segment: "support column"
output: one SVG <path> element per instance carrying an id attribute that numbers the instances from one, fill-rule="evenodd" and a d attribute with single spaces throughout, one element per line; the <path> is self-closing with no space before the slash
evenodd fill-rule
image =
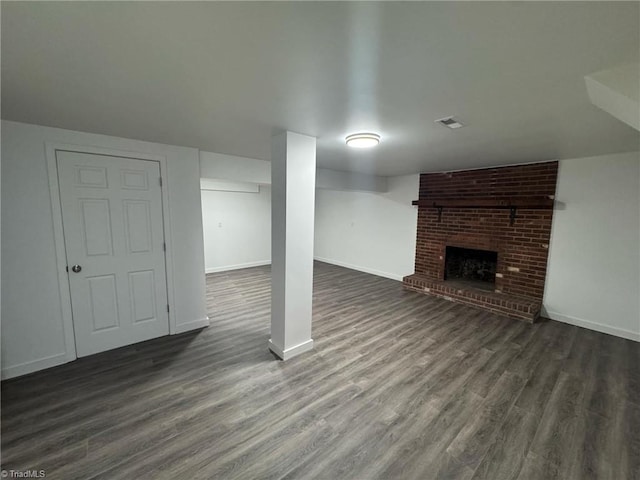
<path id="1" fill-rule="evenodd" d="M 316 138 L 286 131 L 273 137 L 271 166 L 272 186 L 272 249 L 271 338 L 269 342 L 269 349 L 282 359 L 286 360 L 314 348 L 311 336 L 312 314 L 314 217 L 315 201 L 316 147 Z"/>

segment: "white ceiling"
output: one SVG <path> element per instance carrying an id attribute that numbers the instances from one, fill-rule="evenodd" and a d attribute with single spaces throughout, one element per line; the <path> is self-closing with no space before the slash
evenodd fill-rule
<path id="1" fill-rule="evenodd" d="M 579 2 L 281 3 L 2 2 L 2 117 L 6 119 L 192 147 L 210 151 L 269 160 L 271 136 L 281 128 L 318 137 L 318 162 L 321 167 L 388 175 L 468 168 L 639 150 L 640 133 L 589 103 L 583 77 L 590 73 L 627 62 L 640 61 L 639 2 Z M 362 130 L 379 132 L 383 143 L 373 151 L 349 150 L 344 143 L 345 135 Z M 433 121 L 453 113 L 467 126 L 450 131 Z"/>

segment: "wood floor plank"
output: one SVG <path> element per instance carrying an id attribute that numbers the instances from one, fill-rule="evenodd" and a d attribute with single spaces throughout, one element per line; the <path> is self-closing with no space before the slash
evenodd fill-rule
<path id="1" fill-rule="evenodd" d="M 517 478 L 538 426 L 539 416 L 529 411 L 514 406 L 509 412 L 504 422 L 498 430 L 495 438 L 488 448 L 487 452 L 474 473 L 473 480 L 511 480 Z"/>
<path id="2" fill-rule="evenodd" d="M 583 454 L 582 449 L 584 438 L 586 420 L 584 410 L 580 408 L 584 397 L 584 385 L 581 380 L 576 377 L 563 373 L 561 373 L 541 418 L 540 424 L 530 450 L 545 464 L 551 464 L 559 467 L 559 471 L 566 476 L 575 469 L 575 464 L 580 461 Z M 581 448 L 576 448 L 579 444 Z"/>
<path id="3" fill-rule="evenodd" d="M 524 379 L 506 371 L 498 380 L 485 399 L 478 405 L 476 413 L 464 426 L 448 447 L 447 452 L 454 456 L 460 463 L 467 466 L 473 471 L 478 466 L 501 427 L 524 385 Z"/>
<path id="4" fill-rule="evenodd" d="M 481 398 L 471 392 L 462 392 L 443 407 L 439 415 L 430 422 L 425 424 L 414 424 L 409 428 L 407 437 L 399 441 L 402 445 L 398 452 L 398 456 L 381 473 L 381 478 L 406 478 L 413 479 L 426 478 L 433 473 L 434 467 L 441 459 L 450 443 L 474 413 Z"/>
<path id="5" fill-rule="evenodd" d="M 528 379 L 516 402 L 516 406 L 525 410 L 532 412 L 537 416 L 541 416 L 545 409 L 549 399 L 554 389 L 561 371 L 562 362 L 555 359 L 549 359 L 537 364 L 533 371 L 529 372 Z"/>
<path id="6" fill-rule="evenodd" d="M 317 262 L 314 270 L 313 351 L 282 363 L 268 351 L 270 316 L 270 270 L 268 266 L 207 275 L 207 311 L 212 325 L 206 329 L 140 343 L 2 383 L 2 469 L 45 469 L 48 479 L 106 480 L 203 478 L 230 479 L 472 479 L 640 479 L 640 344 L 552 321 L 531 325 L 403 289 L 400 282 Z"/>

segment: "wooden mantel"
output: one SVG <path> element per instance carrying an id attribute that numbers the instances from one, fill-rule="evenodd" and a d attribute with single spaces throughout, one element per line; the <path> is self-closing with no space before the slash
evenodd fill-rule
<path id="1" fill-rule="evenodd" d="M 523 209 L 552 209 L 554 205 L 554 199 L 549 196 L 523 196 L 521 197 L 493 198 L 435 198 L 431 198 L 412 201 L 412 205 L 420 207 L 433 208 L 438 209 L 438 222 L 441 222 L 442 214 L 444 208 L 469 209 L 486 208 L 484 209 L 510 209 L 510 215 L 509 217 L 510 225 L 514 225 L 518 208 Z"/>
<path id="2" fill-rule="evenodd" d="M 508 209 L 515 208 L 538 209 L 552 209 L 554 205 L 554 199 L 548 196 L 526 196 L 521 197 L 497 198 L 460 198 L 456 199 L 448 198 L 431 198 L 412 201 L 412 205 L 421 207 L 436 208 L 489 208 Z"/>

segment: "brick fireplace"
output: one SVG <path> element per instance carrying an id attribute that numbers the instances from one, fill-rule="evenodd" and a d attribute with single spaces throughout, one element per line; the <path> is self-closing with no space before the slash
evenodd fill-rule
<path id="1" fill-rule="evenodd" d="M 418 221 L 415 266 L 415 273 L 404 278 L 406 288 L 489 310 L 493 312 L 532 322 L 539 316 L 543 296 L 557 172 L 557 161 L 535 164 L 455 172 L 422 174 L 420 180 L 419 199 L 413 203 L 418 206 Z"/>

